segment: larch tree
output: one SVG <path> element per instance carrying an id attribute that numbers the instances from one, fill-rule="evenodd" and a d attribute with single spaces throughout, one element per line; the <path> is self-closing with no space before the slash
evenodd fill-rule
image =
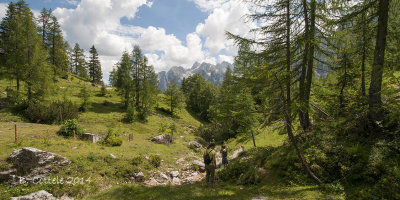
<path id="1" fill-rule="evenodd" d="M 101 64 L 98 55 L 97 51 L 94 45 L 92 45 L 89 52 L 90 54 L 88 66 L 89 70 L 89 75 L 91 82 L 98 84 L 101 84 L 102 82 L 102 75 Z"/>

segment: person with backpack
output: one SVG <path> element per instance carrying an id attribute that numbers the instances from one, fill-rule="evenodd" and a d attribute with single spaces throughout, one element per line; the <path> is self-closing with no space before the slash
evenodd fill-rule
<path id="1" fill-rule="evenodd" d="M 228 164 L 228 160 L 227 155 L 228 157 L 228 151 L 225 145 L 222 145 L 220 153 L 221 153 L 222 157 L 222 164 L 224 168 L 226 168 Z"/>
<path id="2" fill-rule="evenodd" d="M 212 186 L 214 185 L 214 181 L 216 166 L 216 160 L 215 156 L 216 154 L 214 150 L 216 144 L 213 142 L 209 144 L 203 155 L 204 162 L 206 171 L 206 183 L 207 185 L 211 184 Z"/>

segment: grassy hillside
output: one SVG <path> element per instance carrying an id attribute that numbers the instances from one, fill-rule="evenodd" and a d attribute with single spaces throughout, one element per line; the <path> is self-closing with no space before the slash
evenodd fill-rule
<path id="1" fill-rule="evenodd" d="M 179 158 L 194 159 L 189 156 L 194 154 L 201 158 L 200 153 L 188 148 L 187 143 L 195 138 L 193 130 L 188 127 L 197 127 L 201 124 L 183 108 L 173 117 L 161 111 L 163 109 L 156 109 L 146 122 L 123 123 L 124 112 L 122 108 L 122 101 L 114 89 L 108 88 L 107 96 L 98 96 L 100 88 L 75 77 L 71 77 L 67 80 L 61 78 L 51 90 L 51 94 L 46 100 L 51 100 L 67 98 L 79 105 L 82 101 L 79 96 L 80 89 L 85 86 L 91 92 L 89 111 L 80 114 L 78 121 L 86 132 L 95 133 L 105 135 L 110 127 L 116 129 L 123 139 L 123 144 L 119 147 L 109 147 L 99 144 L 94 144 L 84 141 L 72 139 L 67 139 L 56 134 L 61 126 L 56 124 L 51 125 L 28 123 L 22 117 L 14 115 L 9 108 L 0 108 L 0 172 L 7 168 L 6 158 L 15 150 L 24 147 L 33 147 L 43 150 L 56 153 L 69 158 L 73 163 L 61 169 L 50 177 L 76 177 L 85 179 L 84 184 L 67 185 L 47 184 L 11 186 L 7 185 L 0 185 L 0 199 L 7 199 L 12 196 L 19 196 L 43 189 L 57 196 L 65 194 L 79 199 L 83 198 L 94 199 L 247 199 L 259 195 L 267 196 L 274 199 L 318 199 L 329 195 L 323 193 L 318 187 L 311 185 L 307 186 L 287 186 L 279 184 L 279 180 L 274 178 L 261 185 L 255 186 L 245 186 L 219 182 L 214 189 L 207 188 L 201 183 L 178 186 L 168 186 L 147 187 L 131 183 L 130 178 L 136 172 L 141 171 L 147 176 L 155 171 L 164 171 L 183 168 L 175 162 Z M 151 143 L 149 139 L 159 134 L 160 123 L 173 123 L 178 124 L 178 133 L 174 134 L 175 142 L 170 146 Z M 267 146 L 278 147 L 286 140 L 286 136 L 277 134 L 273 126 L 263 130 L 256 138 L 258 146 Z M 228 142 L 228 147 L 232 150 L 242 145 L 247 149 L 252 148 L 252 142 L 247 136 L 240 139 L 233 139 Z M 148 157 L 157 156 L 161 158 L 161 166 L 157 168 L 152 165 L 150 161 L 145 161 L 139 165 L 132 164 L 135 159 L 146 156 Z M 0 80 L 0 98 L 6 98 L 4 92 L 7 86 L 13 86 L 12 82 Z M 14 124 L 18 125 L 19 140 L 18 145 L 14 143 Z M 159 95 L 158 107 L 167 108 L 163 95 Z M 131 132 L 134 136 L 132 141 L 128 141 L 128 136 Z M 117 157 L 112 159 L 111 154 Z"/>

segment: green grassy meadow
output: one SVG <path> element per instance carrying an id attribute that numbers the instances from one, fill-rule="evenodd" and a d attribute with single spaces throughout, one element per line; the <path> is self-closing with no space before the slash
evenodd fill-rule
<path id="1" fill-rule="evenodd" d="M 274 178 L 256 186 L 244 186 L 218 182 L 215 188 L 207 188 L 202 183 L 198 183 L 179 186 L 165 186 L 147 187 L 136 184 L 132 184 L 129 178 L 136 172 L 141 171 L 147 176 L 155 171 L 164 172 L 171 169 L 179 169 L 183 167 L 174 162 L 179 158 L 193 159 L 188 155 L 193 153 L 201 158 L 201 154 L 187 147 L 187 143 L 194 140 L 195 136 L 189 127 L 198 127 L 201 123 L 184 109 L 179 110 L 175 116 L 171 116 L 156 108 L 146 122 L 123 123 L 124 112 L 121 99 L 113 88 L 109 88 L 106 96 L 99 96 L 100 87 L 92 85 L 71 75 L 68 80 L 60 79 L 52 89 L 47 100 L 67 98 L 79 105 L 82 101 L 79 95 L 81 87 L 87 87 L 91 94 L 89 111 L 80 114 L 78 120 L 85 132 L 105 135 L 110 127 L 115 128 L 124 141 L 121 147 L 111 147 L 71 138 L 65 138 L 55 134 L 61 126 L 56 124 L 49 125 L 25 122 L 22 117 L 14 115 L 10 108 L 0 108 L 0 171 L 7 170 L 6 158 L 15 150 L 24 147 L 34 147 L 42 150 L 57 153 L 73 161 L 70 165 L 60 168 L 51 177 L 73 178 L 77 177 L 84 180 L 83 184 L 37 184 L 13 186 L 0 184 L 0 199 L 8 199 L 13 196 L 19 196 L 31 193 L 43 189 L 58 197 L 65 195 L 79 199 L 250 199 L 255 196 L 261 195 L 274 199 L 322 199 L 330 196 L 314 185 L 290 186 L 279 184 L 279 179 Z M 274 126 L 263 129 L 256 137 L 257 145 L 279 147 L 286 140 L 286 136 L 277 134 Z M 174 143 L 168 146 L 150 142 L 151 138 L 160 134 L 159 130 L 161 123 L 177 123 L 178 131 L 174 135 Z M 156 168 L 146 161 L 139 165 L 133 163 L 134 158 L 157 155 L 162 159 L 160 167 Z M 246 150 L 252 148 L 252 141 L 248 139 L 233 139 L 227 142 L 228 147 L 233 150 L 240 146 L 244 146 Z M 15 83 L 9 81 L 0 80 L 0 98 L 5 98 L 4 90 Z M 168 109 L 160 93 L 157 107 Z M 14 142 L 14 124 L 18 125 L 18 143 Z M 128 141 L 128 134 L 133 134 L 133 141 Z M 112 159 L 111 154 L 117 157 Z"/>

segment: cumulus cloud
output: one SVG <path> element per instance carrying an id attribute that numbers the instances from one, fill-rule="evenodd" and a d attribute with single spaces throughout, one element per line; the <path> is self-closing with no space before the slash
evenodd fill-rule
<path id="1" fill-rule="evenodd" d="M 5 17 L 7 11 L 8 5 L 9 4 L 4 3 L 0 3 L 0 17 L 1 19 Z"/>
<path id="2" fill-rule="evenodd" d="M 201 11 L 206 12 L 210 12 L 217 8 L 221 7 L 224 3 L 228 1 L 229 0 L 188 0 L 194 2 Z"/>
<path id="3" fill-rule="evenodd" d="M 198 24 L 196 28 L 196 33 L 206 38 L 204 46 L 209 49 L 212 53 L 216 54 L 223 50 L 229 53 L 233 54 L 237 52 L 237 49 L 234 45 L 232 40 L 227 40 L 226 35 L 226 31 L 239 35 L 243 36 L 247 36 L 250 34 L 249 31 L 257 26 L 256 24 L 251 22 L 247 22 L 244 16 L 250 13 L 250 9 L 248 5 L 239 0 L 231 0 L 233 1 L 228 1 L 221 4 L 213 10 L 204 23 Z M 207 1 L 205 0 L 196 0 L 196 4 L 199 1 Z"/>

